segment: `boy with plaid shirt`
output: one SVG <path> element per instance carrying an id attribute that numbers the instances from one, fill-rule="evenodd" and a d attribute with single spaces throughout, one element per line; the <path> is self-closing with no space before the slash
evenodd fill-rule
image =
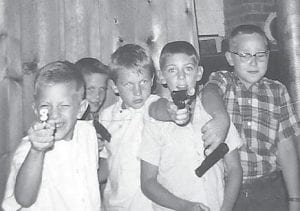
<path id="1" fill-rule="evenodd" d="M 241 25 L 234 29 L 230 35 L 229 44 L 229 49 L 225 55 L 229 64 L 234 67 L 234 72 L 221 71 L 213 73 L 205 89 L 217 89 L 223 98 L 232 121 L 238 130 L 244 142 L 243 146 L 240 149 L 240 155 L 243 172 L 243 184 L 234 210 L 300 210 L 300 198 L 299 169 L 296 149 L 293 138 L 299 134 L 299 121 L 290 100 L 286 87 L 278 81 L 274 81 L 264 77 L 267 69 L 269 54 L 267 39 L 264 33 L 259 27 L 252 25 Z"/>

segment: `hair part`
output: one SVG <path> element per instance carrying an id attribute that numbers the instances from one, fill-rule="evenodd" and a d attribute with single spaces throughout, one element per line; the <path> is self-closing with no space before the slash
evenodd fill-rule
<path id="1" fill-rule="evenodd" d="M 195 62 L 196 65 L 199 65 L 200 59 L 199 55 L 196 50 L 192 44 L 186 41 L 173 41 L 175 42 L 170 42 L 165 45 L 161 51 L 160 57 L 159 60 L 160 69 L 162 69 L 165 63 L 166 58 L 175 54 L 179 54 L 180 53 L 185 54 L 193 58 Z"/>
<path id="2" fill-rule="evenodd" d="M 229 39 L 229 43 L 228 50 L 230 50 L 235 44 L 235 39 L 238 35 L 242 35 L 247 34 L 247 35 L 252 34 L 257 34 L 261 36 L 265 39 L 265 43 L 267 47 L 268 50 L 269 48 L 269 42 L 267 37 L 265 33 L 259 26 L 251 24 L 246 24 L 244 25 L 240 25 L 234 28 L 230 34 Z"/>
<path id="3" fill-rule="evenodd" d="M 120 47 L 111 55 L 111 59 L 109 77 L 116 83 L 118 76 L 118 72 L 124 70 L 124 69 L 129 70 L 130 70 L 139 74 L 140 74 L 144 71 L 150 72 L 149 73 L 151 77 L 153 77 L 155 70 L 154 64 L 152 59 L 143 47 L 140 46 L 135 44 L 127 44 L 125 45 Z"/>
<path id="4" fill-rule="evenodd" d="M 46 65 L 39 70 L 35 78 L 34 83 L 34 96 L 36 99 L 38 92 L 38 90 L 43 86 L 53 86 L 57 84 L 74 82 L 76 85 L 76 91 L 80 92 L 82 98 L 84 98 L 85 89 L 84 84 L 84 80 L 82 74 L 77 70 L 76 65 L 68 61 L 56 61 Z"/>
<path id="5" fill-rule="evenodd" d="M 93 74 L 91 73 L 96 73 L 103 74 L 108 76 L 108 73 L 109 67 L 98 60 L 98 59 L 90 57 L 86 57 L 86 58 L 79 59 L 75 64 L 77 68 L 81 73 L 81 74 L 86 75 Z"/>

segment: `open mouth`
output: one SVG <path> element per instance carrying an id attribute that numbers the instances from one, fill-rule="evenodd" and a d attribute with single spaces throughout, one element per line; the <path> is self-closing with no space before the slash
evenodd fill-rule
<path id="1" fill-rule="evenodd" d="M 176 91 L 187 90 L 189 88 L 186 86 L 176 86 Z"/>

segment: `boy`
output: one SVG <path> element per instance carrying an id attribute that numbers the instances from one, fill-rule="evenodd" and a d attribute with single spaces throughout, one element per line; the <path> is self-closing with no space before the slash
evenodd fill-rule
<path id="1" fill-rule="evenodd" d="M 243 183 L 238 200 L 236 204 L 235 210 L 278 210 L 282 211 L 287 210 L 289 205 L 290 210 L 300 210 L 300 199 L 299 170 L 296 152 L 293 140 L 294 136 L 299 135 L 299 122 L 296 116 L 295 110 L 292 106 L 289 95 L 285 86 L 279 82 L 268 79 L 264 77 L 267 70 L 269 54 L 268 43 L 267 39 L 263 31 L 258 27 L 254 25 L 242 25 L 235 28 L 231 33 L 229 40 L 229 49 L 225 55 L 229 64 L 235 68 L 233 72 L 220 71 L 212 74 L 206 88 L 218 90 L 224 101 L 232 120 L 239 132 L 243 141 L 243 146 L 239 149 L 243 171 Z M 285 187 L 282 178 L 282 173 L 284 179 L 288 195 L 285 194 Z"/>
<path id="2" fill-rule="evenodd" d="M 102 151 L 105 145 L 105 140 L 109 142 L 109 136 L 104 127 L 100 123 L 98 124 L 99 118 L 99 112 L 103 105 L 106 98 L 107 91 L 108 71 L 109 67 L 98 60 L 94 58 L 86 57 L 88 58 L 83 58 L 77 61 L 75 64 L 83 76 L 85 83 L 85 88 L 86 98 L 89 104 L 88 108 L 84 114 L 81 119 L 84 120 L 94 120 L 93 123 L 98 125 L 97 137 L 98 139 L 98 148 L 99 152 Z M 100 185 L 100 189 L 101 197 L 103 194 L 103 189 L 104 189 L 108 172 L 107 166 L 101 164 L 101 168 L 98 169 L 98 177 Z"/>
<path id="3" fill-rule="evenodd" d="M 77 68 L 72 63 L 65 61 L 58 61 L 49 64 L 40 69 L 35 80 L 34 87 L 34 103 L 33 107 L 36 114 L 43 122 L 38 121 L 34 122 L 28 132 L 28 136 L 23 139 L 16 151 L 13 160 L 4 198 L 3 205 L 4 210 L 35 210 L 39 211 L 68 210 L 88 210 L 92 211 L 99 210 L 101 206 L 97 174 L 98 160 L 97 137 L 94 129 L 91 123 L 86 121 L 76 121 L 82 116 L 86 109 L 88 104 L 86 100 L 83 100 L 84 94 L 84 81 L 81 74 L 75 70 Z"/>
<path id="4" fill-rule="evenodd" d="M 205 111 L 201 103 L 199 95 L 192 101 L 191 108 L 191 119 L 189 123 L 184 126 L 180 126 L 172 122 L 161 122 L 150 118 L 145 122 L 143 134 L 143 141 L 140 148 L 141 168 L 141 186 L 145 195 L 154 202 L 155 210 L 180 210 L 184 211 L 197 210 L 207 210 L 220 211 L 231 210 L 237 196 L 241 181 L 242 175 L 237 149 L 241 143 L 241 141 L 236 130 L 232 127 L 230 127 L 226 141 L 231 151 L 224 156 L 226 174 L 225 191 L 224 188 L 224 169 L 222 160 L 212 167 L 200 178 L 196 176 L 195 169 L 201 164 L 204 159 L 204 151 L 203 142 L 201 139 L 201 127 L 211 118 Z M 199 57 L 195 49 L 190 43 L 183 41 L 177 41 L 166 44 L 162 50 L 160 57 L 160 71 L 158 71 L 158 77 L 162 84 L 167 84 L 170 91 L 188 90 L 195 89 L 197 81 L 201 80 L 202 74 L 202 67 L 198 66 L 199 62 Z"/>
<path id="5" fill-rule="evenodd" d="M 107 154 L 106 156 L 103 150 L 102 156 L 107 157 L 109 172 L 107 184 L 104 193 L 104 207 L 109 211 L 121 211 L 125 210 L 134 211 L 145 211 L 152 210 L 151 203 L 143 194 L 140 187 L 140 163 L 137 157 L 137 153 L 139 149 L 141 140 L 141 136 L 143 125 L 143 118 L 144 114 L 147 110 L 149 104 L 159 98 L 151 94 L 151 87 L 153 82 L 154 70 L 154 66 L 151 58 L 142 47 L 132 44 L 126 44 L 115 51 L 111 56 L 110 73 L 110 77 L 112 81 L 112 87 L 115 93 L 119 95 L 119 100 L 108 108 L 104 109 L 100 116 L 100 121 L 109 131 L 112 135 L 111 142 L 106 144 Z"/>
<path id="6" fill-rule="evenodd" d="M 75 64 L 83 76 L 85 81 L 86 89 L 86 99 L 88 100 L 89 104 L 88 108 L 86 112 L 82 118 L 88 120 L 99 120 L 99 112 L 103 104 L 106 97 L 107 84 L 108 76 L 108 66 L 105 65 L 98 60 L 94 58 L 83 58 L 78 60 Z"/>

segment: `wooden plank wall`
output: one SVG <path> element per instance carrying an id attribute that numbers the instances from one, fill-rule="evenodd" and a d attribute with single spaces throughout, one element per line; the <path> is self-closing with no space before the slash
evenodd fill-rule
<path id="1" fill-rule="evenodd" d="M 110 55 L 116 48 L 127 43 L 136 43 L 148 48 L 152 54 L 157 68 L 159 51 L 166 42 L 176 40 L 187 40 L 194 44 L 197 49 L 198 47 L 193 0 L 50 0 L 28 0 L 24 1 L 14 0 L 0 0 L 0 111 L 0 202 L 1 200 L 8 168 L 8 163 L 11 155 L 21 137 L 25 135 L 34 117 L 31 107 L 33 99 L 33 81 L 36 70 L 49 62 L 56 60 L 67 60 L 74 62 L 81 57 L 96 57 L 105 63 L 109 62 Z M 114 100 L 113 96 L 109 98 L 108 103 Z"/>

